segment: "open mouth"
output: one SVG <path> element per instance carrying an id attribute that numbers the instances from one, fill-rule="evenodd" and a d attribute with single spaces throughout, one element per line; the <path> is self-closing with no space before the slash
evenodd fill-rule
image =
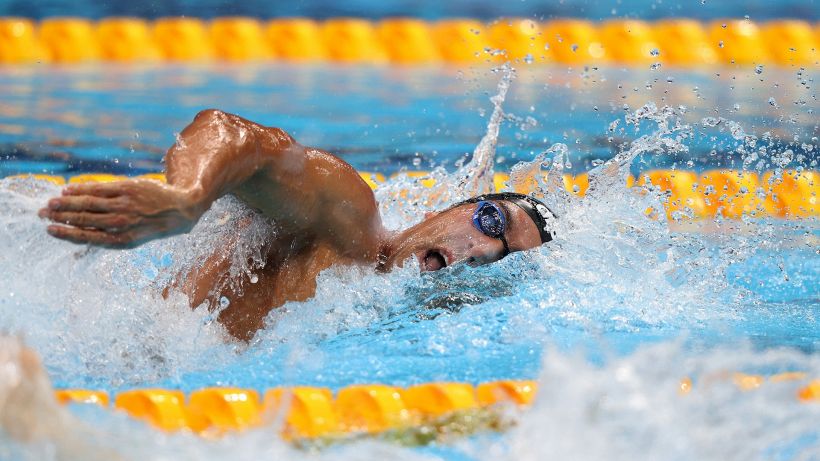
<path id="1" fill-rule="evenodd" d="M 447 260 L 444 255 L 440 251 L 431 249 L 425 255 L 422 260 L 422 264 L 423 270 L 428 271 L 436 271 L 447 267 Z"/>

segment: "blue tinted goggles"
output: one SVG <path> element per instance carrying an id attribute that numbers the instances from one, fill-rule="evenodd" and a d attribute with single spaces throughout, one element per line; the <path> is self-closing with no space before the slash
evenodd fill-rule
<path id="1" fill-rule="evenodd" d="M 474 227 L 489 237 L 501 240 L 504 248 L 504 252 L 502 257 L 507 256 L 510 252 L 509 246 L 504 234 L 506 230 L 506 218 L 503 211 L 499 205 L 489 201 L 478 201 L 476 210 L 473 214 L 472 219 Z"/>

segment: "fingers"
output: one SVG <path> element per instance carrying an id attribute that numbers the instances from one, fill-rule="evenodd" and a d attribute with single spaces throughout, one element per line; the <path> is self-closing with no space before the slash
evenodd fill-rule
<path id="1" fill-rule="evenodd" d="M 105 246 L 121 248 L 131 246 L 134 237 L 128 232 L 114 234 L 98 230 L 84 229 L 55 225 L 51 225 L 47 227 L 47 232 L 54 237 L 75 243 L 87 243 Z"/>
<path id="2" fill-rule="evenodd" d="M 88 195 L 83 195 L 73 196 L 69 195 L 51 199 L 48 203 L 48 208 L 57 211 L 80 211 L 99 212 L 124 211 L 124 203 L 121 199 L 104 198 Z"/>
<path id="3" fill-rule="evenodd" d="M 48 209 L 43 209 L 38 213 L 40 217 L 47 218 L 55 222 L 83 228 L 93 228 L 111 231 L 118 231 L 132 226 L 136 224 L 138 219 L 134 216 L 130 215 L 107 213 L 96 213 L 65 211 L 56 211 Z"/>
<path id="4" fill-rule="evenodd" d="M 114 181 L 116 182 L 98 183 L 84 183 L 70 184 L 63 189 L 62 193 L 64 196 L 81 195 L 87 195 L 99 197 L 110 198 L 122 195 L 126 190 L 128 181 Z"/>

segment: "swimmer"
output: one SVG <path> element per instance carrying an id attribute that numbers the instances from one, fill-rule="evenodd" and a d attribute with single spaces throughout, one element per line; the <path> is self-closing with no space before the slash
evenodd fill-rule
<path id="1" fill-rule="evenodd" d="M 67 241 L 116 248 L 130 248 L 150 240 L 189 231 L 215 200 L 230 193 L 277 223 L 276 241 L 266 249 L 266 263 L 258 274 L 256 283 L 243 285 L 241 297 L 224 291 L 217 293 L 218 283 L 230 270 L 230 260 L 211 257 L 176 286 L 187 295 L 192 307 L 207 301 L 213 307 L 221 295 L 232 301 L 217 317 L 231 336 L 248 342 L 263 325 L 268 311 L 289 301 L 302 301 L 315 295 L 317 274 L 333 265 L 370 265 L 384 272 L 414 257 L 424 271 L 435 271 L 460 262 L 477 265 L 494 262 L 513 252 L 534 248 L 552 239 L 550 228 L 554 216 L 544 204 L 525 195 L 506 193 L 477 197 L 427 215 L 423 221 L 403 231 L 391 232 L 384 228 L 372 190 L 349 164 L 328 152 L 300 145 L 282 129 L 264 126 L 218 110 L 201 111 L 165 155 L 167 184 L 147 179 L 132 179 L 108 183 L 70 184 L 38 214 L 54 222 L 46 228 L 50 235 Z"/>

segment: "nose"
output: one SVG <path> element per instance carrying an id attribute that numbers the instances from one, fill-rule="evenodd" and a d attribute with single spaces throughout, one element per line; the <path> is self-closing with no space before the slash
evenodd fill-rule
<path id="1" fill-rule="evenodd" d="M 492 263 L 501 259 L 503 254 L 502 247 L 503 246 L 500 241 L 493 239 L 493 241 L 480 244 L 481 245 L 474 245 L 471 247 L 468 259 L 468 265 L 477 266 Z"/>

